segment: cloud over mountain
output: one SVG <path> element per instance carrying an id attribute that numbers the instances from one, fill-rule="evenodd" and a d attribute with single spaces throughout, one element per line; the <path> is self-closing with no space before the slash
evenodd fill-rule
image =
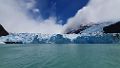
<path id="1" fill-rule="evenodd" d="M 27 16 L 27 10 L 33 10 L 34 12 L 38 12 L 40 11 L 36 8 L 34 8 L 35 4 L 35 0 L 31 0 L 27 1 L 28 0 L 24 1 L 26 0 L 17 1 L 19 0 L 0 0 L 0 24 L 1 24 L 5 27 L 7 31 L 12 32 L 18 33 L 22 32 L 33 33 L 45 33 L 49 34 L 54 33 L 60 33 L 62 29 L 62 26 L 57 24 L 56 23 L 56 18 L 54 17 L 49 17 L 48 19 L 44 20 L 43 21 L 42 16 L 39 20 L 39 21 L 36 20 L 31 18 L 31 16 L 30 18 L 28 14 Z"/>
<path id="2" fill-rule="evenodd" d="M 88 4 L 86 4 L 88 5 L 78 11 L 75 16 L 69 19 L 68 20 L 67 24 L 66 24 L 64 29 L 63 32 L 66 32 L 73 29 L 77 29 L 81 26 L 80 25 L 96 24 L 104 22 L 113 22 L 120 21 L 120 6 L 119 8 L 120 4 L 120 0 L 90 0 Z"/>

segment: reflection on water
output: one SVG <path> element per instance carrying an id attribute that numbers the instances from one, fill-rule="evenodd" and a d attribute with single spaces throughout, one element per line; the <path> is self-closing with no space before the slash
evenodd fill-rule
<path id="1" fill-rule="evenodd" d="M 119 68 L 120 66 L 120 46 L 118 45 L 75 45 L 71 44 L 67 45 L 55 45 L 57 44 L 51 45 L 44 45 L 40 44 L 42 45 L 28 45 L 30 46 L 24 45 L 1 45 L 0 48 L 0 68 Z"/>

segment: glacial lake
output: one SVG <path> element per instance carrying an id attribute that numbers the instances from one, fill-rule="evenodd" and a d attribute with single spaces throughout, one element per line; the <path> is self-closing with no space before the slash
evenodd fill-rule
<path id="1" fill-rule="evenodd" d="M 120 45 L 118 44 L 108 44 L 110 45 L 104 44 L 105 45 L 99 44 L 88 44 L 84 45 L 80 44 L 36 44 L 38 45 L 32 44 L 21 45 L 17 44 L 12 44 L 10 45 L 0 45 L 0 68 L 120 68 Z"/>

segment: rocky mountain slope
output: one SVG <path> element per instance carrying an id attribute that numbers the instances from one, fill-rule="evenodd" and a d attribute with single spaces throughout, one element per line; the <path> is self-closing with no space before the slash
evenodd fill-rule
<path id="1" fill-rule="evenodd" d="M 9 35 L 9 34 L 0 23 L 0 36 L 4 36 Z"/>
<path id="2" fill-rule="evenodd" d="M 80 28 L 79 29 L 70 31 L 65 34 L 76 34 L 89 33 L 87 34 L 92 33 L 102 33 L 100 32 L 105 33 L 120 33 L 120 21 L 115 23 L 113 22 L 106 22 L 98 24 L 88 25 L 84 26 L 80 26 Z"/>

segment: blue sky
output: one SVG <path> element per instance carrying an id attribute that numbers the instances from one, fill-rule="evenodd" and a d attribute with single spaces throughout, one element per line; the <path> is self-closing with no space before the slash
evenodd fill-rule
<path id="1" fill-rule="evenodd" d="M 57 17 L 58 22 L 60 20 L 64 21 L 63 22 L 62 24 L 66 24 L 64 23 L 66 22 L 68 18 L 73 17 L 79 9 L 80 9 L 88 3 L 88 0 L 35 0 L 37 1 L 36 8 L 40 9 L 40 16 L 41 14 L 42 18 L 46 19 L 51 16 L 53 16 Z M 38 16 L 39 14 L 35 15 Z"/>

